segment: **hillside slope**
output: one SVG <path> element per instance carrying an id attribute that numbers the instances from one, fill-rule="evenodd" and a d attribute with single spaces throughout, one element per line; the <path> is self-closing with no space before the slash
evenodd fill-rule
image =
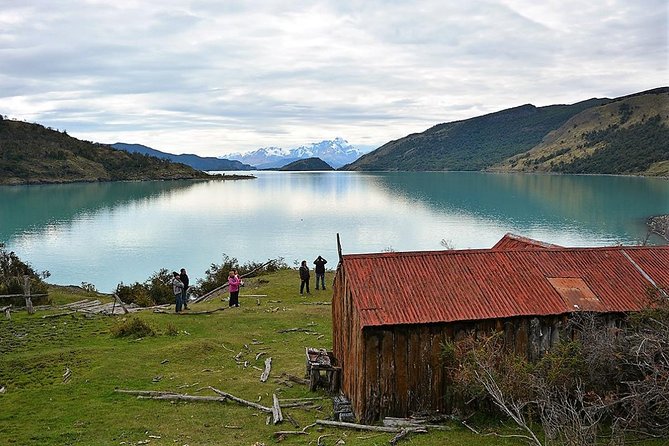
<path id="1" fill-rule="evenodd" d="M 179 179 L 210 178 L 207 174 L 183 165 L 140 154 L 134 154 L 114 149 L 109 146 L 80 140 L 55 130 L 49 129 L 37 124 L 0 119 L 0 184 L 64 183 L 71 182 L 130 180 Z"/>
<path id="2" fill-rule="evenodd" d="M 249 170 L 253 170 L 254 167 L 236 160 L 232 160 L 213 157 L 203 157 L 193 154 L 183 154 L 177 155 L 160 151 L 140 144 L 128 144 L 119 142 L 110 145 L 114 148 L 132 153 L 139 153 L 152 156 L 163 159 L 167 159 L 173 162 L 185 164 L 199 170 L 206 171 L 226 171 Z"/>
<path id="3" fill-rule="evenodd" d="M 547 135 L 543 142 L 527 152 L 510 158 L 494 166 L 491 170 L 508 171 L 579 173 L 669 175 L 669 88 L 662 88 L 630 96 L 620 98 L 610 103 L 585 110 L 573 117 L 558 129 Z"/>
<path id="4" fill-rule="evenodd" d="M 281 171 L 330 171 L 335 170 L 329 164 L 317 157 L 311 157 L 313 158 L 302 159 L 292 162 L 284 166 L 279 169 Z"/>
<path id="5" fill-rule="evenodd" d="M 558 105 L 538 107 L 529 104 L 470 119 L 437 125 L 421 133 L 413 134 L 386 144 L 344 167 L 343 170 L 405 170 L 409 171 L 448 170 L 481 170 L 512 156 L 526 151 L 538 144 L 547 133 L 558 128 L 575 115 L 591 107 L 607 103 L 610 99 L 592 99 L 571 105 Z"/>

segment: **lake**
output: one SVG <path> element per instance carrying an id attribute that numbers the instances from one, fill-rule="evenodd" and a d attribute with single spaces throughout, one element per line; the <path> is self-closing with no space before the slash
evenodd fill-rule
<path id="1" fill-rule="evenodd" d="M 507 231 L 565 246 L 596 246 L 640 243 L 646 236 L 645 219 L 652 215 L 669 213 L 669 181 L 665 179 L 615 176 L 590 176 L 502 174 L 471 172 L 397 172 L 371 173 L 345 172 L 254 172 L 255 180 L 195 182 L 144 182 L 17 186 L 0 186 L 0 241 L 39 271 L 50 270 L 50 282 L 61 284 L 93 283 L 101 291 L 111 292 L 119 282 L 143 281 L 160 268 L 175 270 L 185 266 L 193 283 L 214 262 L 219 264 L 224 253 L 243 262 L 282 257 L 290 265 L 305 258 L 310 265 L 315 257 L 322 254 L 333 268 L 337 264 L 336 233 L 340 234 L 344 253 L 441 249 L 442 238 L 455 248 L 491 248 Z M 651 237 L 650 243 L 663 243 L 658 237 Z"/>

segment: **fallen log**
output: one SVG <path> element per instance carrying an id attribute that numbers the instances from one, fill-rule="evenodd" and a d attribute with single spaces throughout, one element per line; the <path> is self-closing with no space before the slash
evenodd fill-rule
<path id="1" fill-rule="evenodd" d="M 269 377 L 269 376 L 271 369 L 272 358 L 268 357 L 265 361 L 265 368 L 262 374 L 261 373 L 260 381 L 262 382 L 266 382 Z"/>
<path id="2" fill-rule="evenodd" d="M 121 306 L 122 307 L 125 314 L 128 314 L 129 312 L 127 308 L 121 299 L 117 295 L 116 293 L 113 293 L 114 301 L 115 304 L 117 300 Z M 112 310 L 112 314 L 114 311 L 115 310 Z"/>
<path id="3" fill-rule="evenodd" d="M 301 328 L 295 327 L 297 328 L 292 328 L 288 329 L 278 330 L 277 333 L 281 333 L 300 332 L 305 332 L 309 333 L 313 332 L 313 330 L 305 328 Z"/>
<path id="4" fill-rule="evenodd" d="M 402 418 L 388 417 L 383 418 L 383 425 L 389 427 L 408 428 L 426 428 L 438 430 L 451 430 L 449 426 L 433 424 L 428 424 L 426 420 L 422 419 Z"/>
<path id="5" fill-rule="evenodd" d="M 144 390 L 140 390 L 118 389 L 114 389 L 115 392 L 119 393 L 123 393 L 135 395 L 163 395 L 170 394 L 170 395 L 179 394 L 176 392 L 162 391 Z"/>
<path id="6" fill-rule="evenodd" d="M 294 375 L 290 374 L 286 374 L 286 378 L 290 381 L 303 385 L 309 385 L 310 381 L 306 379 L 298 377 Z"/>
<path id="7" fill-rule="evenodd" d="M 268 413 L 272 413 L 272 408 L 267 407 L 259 404 L 242 399 L 234 396 L 228 393 L 215 388 L 211 386 L 207 387 L 219 395 L 232 400 L 240 404 L 248 406 L 262 411 Z"/>
<path id="8" fill-rule="evenodd" d="M 336 427 L 350 429 L 370 431 L 378 432 L 395 433 L 399 433 L 403 430 L 406 430 L 420 432 L 425 431 L 425 429 L 421 427 L 413 428 L 409 428 L 401 429 L 403 428 L 381 426 L 365 425 L 353 423 L 341 422 L 326 420 L 316 420 L 316 424 L 326 426 Z"/>
<path id="9" fill-rule="evenodd" d="M 299 431 L 278 431 L 273 434 L 275 438 L 279 437 L 283 435 L 291 435 L 293 434 L 298 435 L 307 434 L 306 430 L 316 425 L 316 423 L 312 423 L 312 424 L 306 426 Z"/>
<path id="10" fill-rule="evenodd" d="M 227 398 L 223 397 L 205 396 L 200 396 L 184 394 L 163 394 L 161 395 L 139 395 L 138 399 L 170 400 L 179 401 L 189 401 L 212 402 L 226 402 Z"/>
<path id="11" fill-rule="evenodd" d="M 273 424 L 277 424 L 282 422 L 283 420 L 283 416 L 279 402 L 278 398 L 275 393 L 274 395 L 273 393 L 273 401 L 272 410 Z"/>
<path id="12" fill-rule="evenodd" d="M 202 311 L 190 311 L 180 312 L 179 315 L 196 315 L 211 314 L 219 311 L 223 311 L 227 309 L 227 307 L 220 307 L 212 310 Z M 165 314 L 176 314 L 176 313 L 158 308 L 153 310 L 154 313 Z"/>
<path id="13" fill-rule="evenodd" d="M 43 319 L 55 318 L 59 317 L 64 316 L 75 314 L 78 313 L 75 311 L 70 311 L 68 312 L 51 314 L 47 315 L 43 315 L 42 318 Z"/>

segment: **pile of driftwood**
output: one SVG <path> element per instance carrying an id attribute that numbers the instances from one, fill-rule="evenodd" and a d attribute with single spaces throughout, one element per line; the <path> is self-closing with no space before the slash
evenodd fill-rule
<path id="1" fill-rule="evenodd" d="M 261 404 L 243 399 L 211 386 L 204 388 L 209 389 L 219 396 L 205 396 L 184 394 L 175 392 L 161 391 L 137 390 L 115 389 L 116 392 L 136 395 L 140 399 L 152 399 L 178 401 L 184 401 L 217 402 L 224 403 L 229 400 L 258 410 L 268 414 L 268 423 L 278 424 L 284 421 L 282 408 L 303 408 L 307 409 L 312 408 L 315 400 L 321 398 L 308 398 L 302 399 L 280 400 L 275 393 L 272 396 L 273 403 L 271 407 L 265 406 Z"/>
<path id="2" fill-rule="evenodd" d="M 55 313 L 43 316 L 43 318 L 51 318 L 69 315 L 75 313 L 112 315 L 113 314 L 127 314 L 131 312 L 138 311 L 144 309 L 134 304 L 129 305 L 122 302 L 119 298 L 114 295 L 114 301 L 110 302 L 104 303 L 97 299 L 85 299 L 67 304 L 61 305 L 46 305 L 34 307 L 37 310 L 43 311 L 50 310 L 59 310 L 63 312 Z"/>
<path id="3" fill-rule="evenodd" d="M 276 394 L 272 394 L 272 406 L 267 406 L 240 398 L 222 390 L 209 386 L 199 390 L 209 389 L 218 396 L 206 396 L 185 394 L 176 392 L 162 391 L 115 389 L 116 392 L 136 395 L 140 399 L 150 399 L 176 401 L 203 402 L 213 402 L 224 403 L 232 401 L 245 406 L 253 408 L 267 414 L 267 424 L 281 424 L 284 420 L 284 415 L 282 409 L 291 408 L 309 409 L 321 407 L 315 404 L 324 397 L 285 399 L 280 400 Z M 286 430 L 276 431 L 273 435 L 278 439 L 293 435 L 307 435 L 309 429 L 315 426 L 322 426 L 383 433 L 392 433 L 397 434 L 389 441 L 392 446 L 411 434 L 426 433 L 429 429 L 442 430 L 450 430 L 447 426 L 429 423 L 435 419 L 425 418 L 397 418 L 385 417 L 382 426 L 360 424 L 318 419 L 313 423 L 299 430 Z M 300 427 L 288 414 L 285 418 L 289 419 L 295 426 Z M 322 445 L 321 439 L 328 435 L 320 435 L 317 444 Z"/>

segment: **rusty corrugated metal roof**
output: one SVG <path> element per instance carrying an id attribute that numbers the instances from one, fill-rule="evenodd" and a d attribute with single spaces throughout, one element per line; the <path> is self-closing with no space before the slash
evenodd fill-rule
<path id="1" fill-rule="evenodd" d="M 540 241 L 511 233 L 506 233 L 492 248 L 492 250 L 526 249 L 542 249 L 561 248 L 561 246 Z"/>
<path id="2" fill-rule="evenodd" d="M 669 285 L 669 247 L 608 247 L 604 248 L 569 248 L 534 250 L 465 250 L 343 255 L 343 265 L 355 307 L 359 313 L 362 326 L 370 326 L 446 322 L 534 315 L 550 315 L 574 312 L 574 304 L 564 299 L 549 279 L 579 279 L 598 301 L 596 305 L 588 293 L 592 303 L 587 310 L 606 312 L 638 311 L 648 305 L 647 291 L 652 285 L 623 253 L 627 253 L 660 287 Z"/>

